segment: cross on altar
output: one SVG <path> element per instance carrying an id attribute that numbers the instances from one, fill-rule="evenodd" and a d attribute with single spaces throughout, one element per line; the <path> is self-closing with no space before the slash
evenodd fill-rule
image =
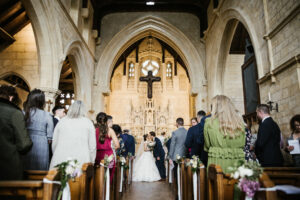
<path id="1" fill-rule="evenodd" d="M 53 104 L 53 102 L 49 99 L 50 100 L 46 101 L 46 104 L 48 104 L 48 112 L 50 112 L 51 104 Z"/>
<path id="2" fill-rule="evenodd" d="M 147 82 L 148 86 L 148 91 L 147 89 L 148 93 L 147 96 L 150 100 L 152 97 L 152 83 L 156 81 L 160 81 L 162 79 L 159 77 L 155 77 L 152 75 L 152 71 L 148 71 L 148 75 L 145 77 L 140 77 L 140 79 L 138 80 L 145 82 Z"/>

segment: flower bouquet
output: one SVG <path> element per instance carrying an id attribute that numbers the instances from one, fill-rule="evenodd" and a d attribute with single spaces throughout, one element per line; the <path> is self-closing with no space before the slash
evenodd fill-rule
<path id="1" fill-rule="evenodd" d="M 156 144 L 156 142 L 152 141 L 154 142 L 150 142 L 147 144 L 147 148 L 148 147 L 150 151 L 153 151 Z"/>
<path id="2" fill-rule="evenodd" d="M 70 158 L 65 162 L 63 162 L 55 166 L 57 169 L 58 167 L 58 171 L 61 175 L 61 181 L 60 179 L 61 184 L 61 188 L 58 195 L 58 200 L 60 200 L 62 196 L 63 192 L 66 187 L 69 180 L 75 181 L 75 178 L 80 176 L 81 174 L 81 168 L 77 160 L 75 159 Z"/>
<path id="3" fill-rule="evenodd" d="M 186 165 L 189 166 L 191 166 L 192 170 L 192 172 L 196 172 L 198 168 L 199 169 L 200 168 L 200 164 L 202 163 L 198 157 L 199 156 L 195 156 L 195 154 L 189 162 L 188 161 Z"/>
<path id="4" fill-rule="evenodd" d="M 109 168 L 113 168 L 114 166 L 114 155 L 112 154 L 109 156 L 105 155 L 104 160 L 104 166 Z"/>
<path id="5" fill-rule="evenodd" d="M 176 163 L 179 164 L 183 161 L 183 159 L 178 153 L 176 156 Z"/>
<path id="6" fill-rule="evenodd" d="M 260 163 L 258 163 L 254 161 L 248 161 L 238 167 L 237 166 L 228 168 L 231 173 L 231 177 L 235 179 L 239 179 L 238 188 L 243 192 L 245 192 L 246 196 L 245 200 L 246 199 L 252 199 L 257 191 L 259 190 L 260 186 L 259 182 L 259 178 L 262 174 L 263 170 L 259 164 Z"/>

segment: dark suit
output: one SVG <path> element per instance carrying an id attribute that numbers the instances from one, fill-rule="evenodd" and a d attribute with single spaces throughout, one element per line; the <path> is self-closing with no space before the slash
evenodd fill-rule
<path id="1" fill-rule="evenodd" d="M 53 116 L 53 123 L 54 127 L 53 125 L 54 129 L 59 121 L 58 119 Z"/>
<path id="2" fill-rule="evenodd" d="M 156 161 L 156 165 L 159 171 L 161 178 L 164 179 L 166 178 L 166 171 L 164 163 L 165 154 L 165 150 L 164 152 L 161 142 L 158 138 L 155 137 L 155 140 L 156 144 L 154 148 L 153 153 L 154 156 Z M 161 158 L 159 159 L 161 160 L 157 160 L 157 157 Z"/>
<path id="3" fill-rule="evenodd" d="M 122 134 L 122 138 L 125 146 L 125 149 L 124 156 L 127 156 L 129 152 L 132 154 L 133 157 L 135 154 L 135 140 L 133 136 L 128 134 Z"/>
<path id="4" fill-rule="evenodd" d="M 267 118 L 260 124 L 258 132 L 257 139 L 255 145 L 255 152 L 258 159 L 262 167 L 278 167 L 283 165 L 283 157 L 280 149 L 281 133 L 280 129 L 275 121 L 270 117 L 268 118 Z"/>
<path id="5" fill-rule="evenodd" d="M 190 157 L 194 156 L 195 155 L 199 157 L 199 158 L 201 157 L 201 153 L 203 149 L 204 142 L 204 138 L 205 137 L 201 137 L 201 125 L 199 122 L 198 124 L 192 127 L 190 127 L 187 133 L 187 136 L 185 141 L 185 145 L 187 148 L 191 148 Z M 203 130 L 202 132 L 202 136 L 203 136 Z"/>

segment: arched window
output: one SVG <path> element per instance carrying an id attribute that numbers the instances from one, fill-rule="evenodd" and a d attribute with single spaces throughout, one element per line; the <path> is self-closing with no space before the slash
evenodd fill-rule
<path id="1" fill-rule="evenodd" d="M 166 73 L 166 77 L 169 78 L 173 77 L 172 76 L 172 65 L 169 61 L 169 63 L 167 63 Z"/>
<path id="2" fill-rule="evenodd" d="M 130 77 L 134 77 L 135 70 L 134 65 L 134 63 L 130 62 L 129 67 L 129 74 L 128 72 L 129 76 Z"/>
<path id="3" fill-rule="evenodd" d="M 159 66 L 158 62 L 151 60 L 147 60 L 143 62 L 142 65 L 142 70 L 141 68 L 143 75 L 147 76 L 148 75 L 148 71 L 152 71 L 153 76 L 157 75 L 159 70 Z"/>

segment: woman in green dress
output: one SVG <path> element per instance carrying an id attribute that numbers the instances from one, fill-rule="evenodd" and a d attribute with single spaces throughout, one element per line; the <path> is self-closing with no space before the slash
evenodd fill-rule
<path id="1" fill-rule="evenodd" d="M 220 165 L 224 173 L 228 173 L 228 167 L 233 166 L 236 161 L 245 159 L 245 155 L 243 150 L 245 145 L 246 136 L 244 122 L 242 116 L 240 115 L 230 99 L 223 95 L 216 95 L 212 100 L 212 112 L 211 118 L 207 118 L 205 124 L 204 129 L 204 133 L 205 145 L 204 149 L 208 154 L 208 162 L 207 166 L 213 164 Z"/>

